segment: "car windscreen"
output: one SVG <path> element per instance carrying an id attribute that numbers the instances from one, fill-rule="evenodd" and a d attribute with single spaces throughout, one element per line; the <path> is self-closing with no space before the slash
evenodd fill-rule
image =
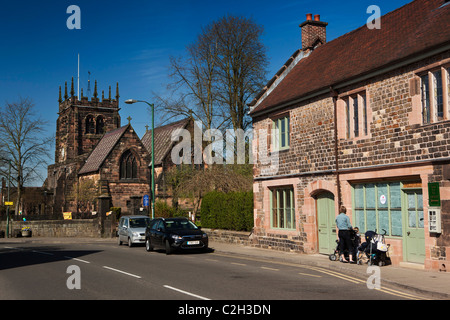
<path id="1" fill-rule="evenodd" d="M 130 224 L 130 228 L 145 228 L 149 225 L 150 221 L 150 218 L 134 218 L 129 220 Z"/>
<path id="2" fill-rule="evenodd" d="M 189 220 L 166 220 L 165 222 L 167 230 L 175 230 L 179 229 L 192 230 L 197 230 L 198 228 L 196 225 Z"/>

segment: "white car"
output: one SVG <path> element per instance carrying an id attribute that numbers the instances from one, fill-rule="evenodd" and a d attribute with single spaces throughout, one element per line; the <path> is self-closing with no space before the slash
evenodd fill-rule
<path id="1" fill-rule="evenodd" d="M 127 242 L 129 247 L 133 246 L 135 244 L 141 244 L 145 243 L 145 231 L 151 220 L 150 217 L 141 215 L 131 215 L 129 216 L 122 216 L 119 221 L 118 232 L 118 243 L 120 246 L 123 242 Z"/>

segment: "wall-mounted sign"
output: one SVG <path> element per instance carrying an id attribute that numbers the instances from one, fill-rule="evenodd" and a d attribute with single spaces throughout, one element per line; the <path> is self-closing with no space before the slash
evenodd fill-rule
<path id="1" fill-rule="evenodd" d="M 439 182 L 434 182 L 432 183 L 428 183 L 428 190 L 429 206 L 438 207 L 441 205 L 440 198 Z"/>

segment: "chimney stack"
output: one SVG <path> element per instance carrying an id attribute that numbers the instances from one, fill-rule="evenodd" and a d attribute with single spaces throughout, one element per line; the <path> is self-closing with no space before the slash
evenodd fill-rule
<path id="1" fill-rule="evenodd" d="M 326 27 L 328 23 L 320 21 L 320 15 L 314 15 L 314 21 L 312 18 L 313 15 L 309 12 L 306 16 L 306 21 L 299 25 L 302 31 L 302 50 L 306 52 L 312 50 L 321 45 L 326 43 Z"/>

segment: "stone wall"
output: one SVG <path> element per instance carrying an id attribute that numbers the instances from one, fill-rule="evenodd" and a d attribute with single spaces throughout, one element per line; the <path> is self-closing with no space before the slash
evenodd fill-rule
<path id="1" fill-rule="evenodd" d="M 227 243 L 245 245 L 252 245 L 253 241 L 252 242 L 253 237 L 252 237 L 250 232 L 245 232 L 225 230 L 202 228 L 202 230 L 206 232 L 210 241 L 213 241 Z"/>
<path id="2" fill-rule="evenodd" d="M 246 246 L 290 252 L 304 252 L 301 248 L 302 243 L 298 237 L 291 237 L 287 235 L 279 234 L 271 234 L 257 235 L 250 232 L 243 232 L 228 230 L 223 230 L 202 228 L 208 235 L 210 241 L 242 245 Z"/>
<path id="3" fill-rule="evenodd" d="M 34 221 L 29 221 L 25 222 L 21 221 L 11 221 L 10 234 L 11 237 L 15 236 L 16 232 L 24 227 L 29 227 L 32 232 L 32 237 L 100 237 L 101 235 L 100 226 L 97 219 L 88 219 L 84 220 L 76 220 Z M 2 221 L 0 224 L 0 230 L 6 230 L 6 222 Z"/>

